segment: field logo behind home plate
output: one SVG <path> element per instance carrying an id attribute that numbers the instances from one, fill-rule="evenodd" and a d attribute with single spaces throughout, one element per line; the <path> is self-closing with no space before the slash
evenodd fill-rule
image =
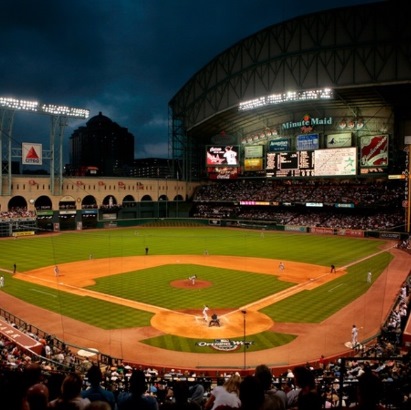
<path id="1" fill-rule="evenodd" d="M 210 347 L 215 350 L 222 351 L 234 351 L 240 349 L 244 344 L 248 347 L 254 343 L 255 342 L 249 341 L 235 341 L 228 339 L 216 339 L 212 342 L 197 342 L 196 345 L 202 347 Z"/>

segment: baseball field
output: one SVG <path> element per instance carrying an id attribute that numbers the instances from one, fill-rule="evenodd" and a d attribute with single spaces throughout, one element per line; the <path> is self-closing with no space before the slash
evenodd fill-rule
<path id="1" fill-rule="evenodd" d="M 113 357 L 147 365 L 183 368 L 243 368 L 265 363 L 271 366 L 283 366 L 317 360 L 321 355 L 331 356 L 350 351 L 350 329 L 354 322 L 360 330 L 360 341 L 365 341 L 375 336 L 392 307 L 401 285 L 409 273 L 410 256 L 395 248 L 395 243 L 381 240 L 209 227 L 190 228 L 133 228 L 60 233 L 1 240 L 0 267 L 6 281 L 1 293 L 1 306 L 24 320 L 78 347 L 93 348 Z M 202 313 L 205 304 L 209 307 L 208 314 L 217 313 L 221 326 L 209 326 Z M 372 283 L 367 282 L 367 272 L 372 272 Z M 197 278 L 194 284 L 188 279 L 194 274 Z M 336 273 L 330 273 L 330 265 L 335 265 Z"/>

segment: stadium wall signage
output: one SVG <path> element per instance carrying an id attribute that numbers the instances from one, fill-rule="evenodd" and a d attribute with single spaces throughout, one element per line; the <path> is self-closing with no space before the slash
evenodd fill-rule
<path id="1" fill-rule="evenodd" d="M 364 231 L 356 229 L 337 229 L 336 231 L 336 235 L 340 236 L 359 237 L 364 237 Z"/>
<path id="2" fill-rule="evenodd" d="M 281 127 L 283 130 L 287 130 L 297 128 L 301 128 L 302 131 L 306 132 L 310 132 L 313 128 L 314 126 L 319 125 L 332 125 L 333 123 L 333 117 L 313 118 L 308 115 L 305 115 L 301 121 L 289 121 L 285 123 L 283 123 Z"/>
<path id="3" fill-rule="evenodd" d="M 381 232 L 379 235 L 380 238 L 384 239 L 388 239 L 393 240 L 393 239 L 398 240 L 400 240 L 401 236 L 399 233 L 389 232 Z"/>
<path id="4" fill-rule="evenodd" d="M 42 165 L 42 144 L 34 143 L 22 143 L 22 164 L 35 165 Z"/>
<path id="5" fill-rule="evenodd" d="M 43 345 L 38 341 L 30 337 L 30 336 L 15 328 L 6 322 L 0 319 L 0 334 L 4 336 L 18 344 L 21 348 L 30 350 L 38 354 L 40 354 L 42 350 Z"/>
<path id="6" fill-rule="evenodd" d="M 245 345 L 248 349 L 249 346 L 254 344 L 254 342 L 252 341 L 235 341 L 228 339 L 216 339 L 212 342 L 197 342 L 196 345 L 202 347 L 210 347 L 215 350 L 222 351 L 234 351 L 238 350 Z"/>
<path id="7" fill-rule="evenodd" d="M 302 232 L 307 232 L 307 227 L 301 226 L 297 226 L 288 225 L 284 226 L 284 231 Z"/>

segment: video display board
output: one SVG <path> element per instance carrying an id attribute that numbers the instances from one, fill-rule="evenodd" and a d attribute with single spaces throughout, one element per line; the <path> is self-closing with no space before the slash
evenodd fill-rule
<path id="1" fill-rule="evenodd" d="M 263 157 L 264 147 L 261 145 L 245 145 L 244 148 L 244 161 L 243 168 L 245 172 L 258 171 L 263 171 Z"/>
<path id="2" fill-rule="evenodd" d="M 235 167 L 239 166 L 239 146 L 218 146 L 212 145 L 214 146 L 207 146 L 206 151 L 206 163 L 207 167 L 218 166 L 231 166 Z"/>
<path id="3" fill-rule="evenodd" d="M 357 160 L 356 155 L 357 151 L 355 147 L 345 148 L 323 149 L 314 151 L 315 155 L 315 176 L 345 176 L 356 175 L 357 171 Z"/>
<path id="4" fill-rule="evenodd" d="M 248 145 L 244 146 L 244 158 L 262 158 L 263 156 L 263 145 Z"/>

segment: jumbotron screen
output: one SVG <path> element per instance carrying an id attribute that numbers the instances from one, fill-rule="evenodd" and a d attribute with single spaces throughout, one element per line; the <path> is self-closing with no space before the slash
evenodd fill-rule
<path id="1" fill-rule="evenodd" d="M 206 163 L 207 167 L 218 166 L 228 166 L 239 167 L 239 146 L 213 146 L 209 146 L 205 149 L 207 150 L 206 155 Z"/>

